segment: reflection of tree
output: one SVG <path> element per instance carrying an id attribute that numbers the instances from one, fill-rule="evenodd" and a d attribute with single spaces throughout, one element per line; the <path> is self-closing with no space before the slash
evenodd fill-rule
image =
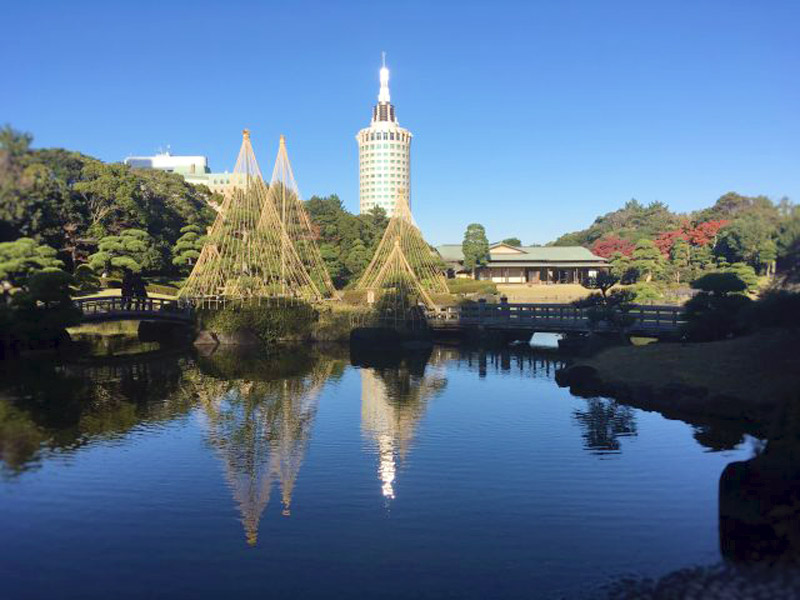
<path id="1" fill-rule="evenodd" d="M 261 361 L 262 371 L 256 369 L 258 363 L 250 363 L 251 370 L 247 379 L 223 380 L 203 377 L 197 383 L 197 394 L 206 417 L 209 442 L 215 448 L 225 464 L 226 479 L 240 510 L 248 544 L 254 545 L 257 541 L 259 523 L 269 501 L 273 484 L 279 484 L 284 515 L 289 516 L 295 483 L 306 450 L 317 408 L 318 396 L 324 384 L 341 365 L 316 355 L 309 370 L 305 359 L 299 364 L 300 372 L 290 375 L 284 372 L 281 378 L 260 379 L 265 373 L 270 377 L 274 374 L 275 364 L 271 361 Z"/>
<path id="2" fill-rule="evenodd" d="M 697 442 L 703 446 L 713 451 L 731 450 L 740 444 L 743 440 L 743 431 L 734 424 L 725 423 L 723 424 L 715 424 L 697 425 L 693 426 L 694 431 L 693 435 Z"/>
<path id="3" fill-rule="evenodd" d="M 446 384 L 443 371 L 438 369 L 432 373 L 425 375 L 425 365 L 410 360 L 393 367 L 379 369 L 361 368 L 362 394 L 362 432 L 374 442 L 379 458 L 379 474 L 382 484 L 382 494 L 389 499 L 395 498 L 394 484 L 398 461 L 404 460 L 411 446 L 416 427 L 425 411 L 428 400 L 440 392 Z"/>
<path id="4" fill-rule="evenodd" d="M 0 458 L 7 473 L 15 474 L 35 466 L 50 451 L 71 451 L 100 439 L 121 436 L 140 424 L 166 421 L 189 411 L 192 400 L 178 394 L 181 379 L 182 361 L 173 356 L 161 355 L 157 357 L 135 358 L 64 367 L 48 362 L 17 363 L 0 377 L 3 382 L 3 393 L 0 397 Z"/>
<path id="5" fill-rule="evenodd" d="M 636 421 L 633 409 L 608 399 L 593 398 L 587 400 L 587 410 L 574 410 L 573 417 L 582 430 L 585 448 L 596 453 L 617 452 L 620 448 L 619 437 L 635 436 L 637 432 Z"/>

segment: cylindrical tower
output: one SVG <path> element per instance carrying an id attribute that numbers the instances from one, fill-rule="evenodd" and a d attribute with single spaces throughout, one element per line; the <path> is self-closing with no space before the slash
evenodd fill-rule
<path id="1" fill-rule="evenodd" d="M 368 212 L 377 206 L 384 208 L 389 218 L 393 215 L 398 192 L 402 190 L 410 207 L 410 151 L 412 135 L 410 131 L 401 127 L 397 121 L 394 106 L 390 103 L 389 84 L 389 72 L 384 61 L 380 74 L 380 89 L 377 103 L 374 107 L 370 127 L 360 130 L 356 137 L 359 146 L 360 202 L 360 214 Z"/>

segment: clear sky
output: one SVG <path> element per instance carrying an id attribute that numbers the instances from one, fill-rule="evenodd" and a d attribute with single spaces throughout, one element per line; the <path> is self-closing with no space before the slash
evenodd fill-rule
<path id="1" fill-rule="evenodd" d="M 491 240 L 517 235 L 526 243 L 544 243 L 564 232 L 588 226 L 594 218 L 634 197 L 643 202 L 661 200 L 680 212 L 707 206 L 726 191 L 800 199 L 800 1 L 574 2 L 432 2 L 178 2 L 31 2 L 7 2 L 0 46 L 4 75 L 0 93 L 0 121 L 34 133 L 36 147 L 62 146 L 115 162 L 130 154 L 150 154 L 169 144 L 174 154 L 207 154 L 214 170 L 233 169 L 243 127 L 249 127 L 263 172 L 271 172 L 279 134 L 284 133 L 302 195 L 338 193 L 352 212 L 358 207 L 357 130 L 368 125 L 377 94 L 381 50 L 385 50 L 391 73 L 391 90 L 399 121 L 412 131 L 412 209 L 431 243 L 460 242 L 468 222 L 483 222 Z"/>

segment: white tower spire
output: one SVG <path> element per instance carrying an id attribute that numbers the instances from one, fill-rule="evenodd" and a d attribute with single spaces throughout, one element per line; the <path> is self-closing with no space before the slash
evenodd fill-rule
<path id="1" fill-rule="evenodd" d="M 383 208 L 390 218 L 394 212 L 399 192 L 403 192 L 406 204 L 410 206 L 410 150 L 412 135 L 410 131 L 401 127 L 397 121 L 395 109 L 390 100 L 389 85 L 389 70 L 386 66 L 385 53 L 383 51 L 380 72 L 380 90 L 377 103 L 372 107 L 372 118 L 369 127 L 361 130 L 356 136 L 359 146 L 360 199 L 360 212 L 364 214 L 376 207 Z"/>
<path id="2" fill-rule="evenodd" d="M 390 103 L 389 80 L 389 71 L 385 63 L 385 52 L 382 52 L 382 66 L 380 70 L 380 89 L 378 97 L 378 103 Z"/>

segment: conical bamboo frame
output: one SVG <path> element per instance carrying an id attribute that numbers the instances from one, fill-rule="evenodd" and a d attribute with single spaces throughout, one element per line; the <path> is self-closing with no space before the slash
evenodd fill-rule
<path id="1" fill-rule="evenodd" d="M 232 181 L 216 219 L 209 231 L 207 240 L 180 296 L 193 299 L 200 303 L 213 299 L 285 298 L 312 301 L 320 300 L 329 293 L 322 294 L 320 286 L 309 273 L 274 206 L 251 145 L 249 131 L 245 129 Z M 325 268 L 320 257 L 319 264 Z"/>
<path id="2" fill-rule="evenodd" d="M 419 309 L 420 300 L 428 309 L 435 309 L 436 305 L 426 290 L 421 285 L 404 254 L 399 240 L 395 240 L 393 248 L 374 280 L 374 286 L 368 290 L 377 294 L 374 312 L 381 326 L 404 329 L 411 328 L 424 321 L 424 316 Z"/>
<path id="3" fill-rule="evenodd" d="M 272 207 L 265 207 L 259 227 L 274 227 L 270 210 L 275 211 L 295 249 L 298 257 L 322 297 L 334 297 L 334 287 L 316 242 L 317 235 L 306 211 L 291 166 L 286 148 L 285 137 L 281 135 L 276 159 L 268 192 L 268 202 Z"/>
<path id="4" fill-rule="evenodd" d="M 252 182 L 258 181 L 263 182 L 264 180 L 252 147 L 249 129 L 244 129 L 242 143 L 233 172 L 229 188 L 228 193 L 235 189 L 246 189 L 248 185 Z"/>
<path id="5" fill-rule="evenodd" d="M 260 179 L 250 179 L 245 189 L 234 189 L 225 198 L 222 208 L 208 234 L 207 240 L 180 296 L 192 299 L 201 304 L 210 299 L 297 298 L 309 301 L 322 300 L 322 295 L 304 267 L 273 206 L 267 199 L 267 187 Z"/>
<path id="6" fill-rule="evenodd" d="M 395 210 L 371 261 L 355 288 L 359 290 L 377 290 L 382 289 L 386 272 L 384 268 L 388 263 L 396 245 L 400 247 L 399 251 L 409 268 L 416 287 L 426 292 L 424 295 L 426 304 L 433 305 L 428 293 L 439 294 L 447 294 L 448 290 L 445 278 L 439 267 L 439 262 L 431 249 L 425 241 L 420 230 L 415 224 L 403 189 L 399 189 L 397 196 Z"/>

